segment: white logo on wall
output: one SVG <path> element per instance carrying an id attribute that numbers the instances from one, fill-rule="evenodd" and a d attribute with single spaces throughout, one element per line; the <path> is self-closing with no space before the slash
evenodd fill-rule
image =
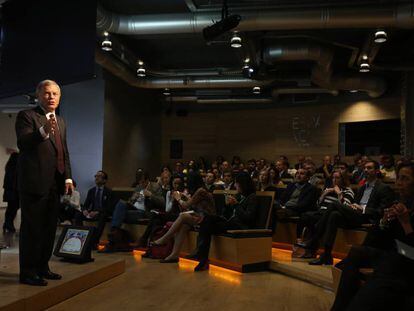
<path id="1" fill-rule="evenodd" d="M 315 130 L 320 127 L 320 115 L 314 115 L 316 116 L 309 117 L 297 116 L 292 118 L 292 127 L 293 137 L 299 147 L 305 148 L 309 147 L 313 144 L 313 140 L 316 136 L 315 134 Z"/>

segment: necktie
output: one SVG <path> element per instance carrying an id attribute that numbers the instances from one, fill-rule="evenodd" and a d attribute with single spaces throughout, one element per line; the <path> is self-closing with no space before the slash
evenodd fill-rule
<path id="1" fill-rule="evenodd" d="M 100 188 L 98 188 L 96 192 L 95 200 L 94 205 L 94 209 L 96 210 L 100 210 L 101 208 L 101 197 L 102 189 Z"/>
<path id="2" fill-rule="evenodd" d="M 57 151 L 57 169 L 60 174 L 63 174 L 65 170 L 64 155 L 63 151 L 63 147 L 59 129 L 60 128 L 56 127 L 53 132 L 54 137 L 56 145 Z M 50 117 L 51 119 L 55 119 L 55 118 L 54 114 L 51 114 Z"/>

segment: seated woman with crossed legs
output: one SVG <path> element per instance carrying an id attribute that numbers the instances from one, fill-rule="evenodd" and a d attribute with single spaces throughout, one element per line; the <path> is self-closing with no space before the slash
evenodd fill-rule
<path id="1" fill-rule="evenodd" d="M 171 254 L 164 259 L 160 260 L 161 263 L 174 263 L 178 262 L 179 254 L 187 233 L 193 226 L 198 225 L 203 222 L 204 218 L 207 216 L 215 215 L 216 211 L 212 194 L 203 188 L 199 188 L 194 194 L 188 202 L 183 201 L 179 192 L 174 192 L 174 196 L 181 206 L 182 209 L 187 211 L 181 213 L 165 235 L 157 240 L 152 242 L 153 245 L 163 245 L 170 239 L 174 238 L 174 246 Z"/>
<path id="2" fill-rule="evenodd" d="M 255 186 L 249 174 L 250 173 L 241 173 L 236 177 L 235 184 L 237 193 L 235 197 L 228 195 L 226 197 L 226 205 L 222 215 L 218 216 L 210 214 L 206 216 L 202 223 L 200 223 L 197 252 L 195 257 L 199 260 L 199 264 L 195 267 L 195 271 L 201 271 L 209 269 L 209 263 L 208 258 L 210 247 L 211 238 L 212 234 L 222 233 L 227 230 L 244 229 L 250 229 L 255 227 L 257 203 L 256 199 Z"/>

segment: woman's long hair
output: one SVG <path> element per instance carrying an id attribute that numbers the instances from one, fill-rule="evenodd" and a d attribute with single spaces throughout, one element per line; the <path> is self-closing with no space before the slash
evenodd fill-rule
<path id="1" fill-rule="evenodd" d="M 246 197 L 250 195 L 251 194 L 256 192 L 255 186 L 249 174 L 244 172 L 240 173 L 236 176 L 235 182 L 238 183 L 241 189 L 241 194 Z"/>

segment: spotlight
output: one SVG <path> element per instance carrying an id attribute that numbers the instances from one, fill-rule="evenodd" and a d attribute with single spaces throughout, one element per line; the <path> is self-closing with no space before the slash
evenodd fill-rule
<path id="1" fill-rule="evenodd" d="M 111 51 L 112 51 L 112 42 L 109 37 L 109 33 L 105 31 L 103 34 L 104 36 L 103 40 L 101 44 L 101 49 L 108 52 Z"/>
<path id="2" fill-rule="evenodd" d="M 168 96 L 172 95 L 171 94 L 170 89 L 169 88 L 165 88 L 163 92 L 163 95 Z"/>
<path id="3" fill-rule="evenodd" d="M 230 41 L 230 44 L 232 48 L 240 48 L 242 45 L 242 40 L 240 36 L 236 33 L 234 33 L 233 36 Z"/>
<path id="4" fill-rule="evenodd" d="M 387 33 L 383 30 L 379 30 L 375 32 L 375 36 L 374 41 L 377 43 L 383 43 L 387 41 Z"/>
<path id="5" fill-rule="evenodd" d="M 363 60 L 367 60 L 368 58 L 369 57 L 365 54 L 363 54 L 362 57 Z"/>
<path id="6" fill-rule="evenodd" d="M 261 88 L 259 86 L 255 86 L 254 88 L 253 86 L 253 94 L 260 94 L 261 92 Z"/>
<path id="7" fill-rule="evenodd" d="M 140 77 L 144 77 L 146 76 L 146 72 L 145 68 L 141 67 L 140 66 L 137 70 L 137 76 Z"/>
<path id="8" fill-rule="evenodd" d="M 351 93 L 356 93 L 359 91 L 356 89 L 352 90 L 348 91 Z"/>
<path id="9" fill-rule="evenodd" d="M 251 79 L 254 72 L 254 69 L 252 68 L 247 64 L 245 64 L 242 69 L 242 73 L 245 78 L 249 78 Z"/>
<path id="10" fill-rule="evenodd" d="M 360 64 L 360 67 L 359 72 L 365 73 L 370 71 L 370 65 L 366 62 L 364 62 Z"/>
<path id="11" fill-rule="evenodd" d="M 238 26 L 238 25 L 241 20 L 241 16 L 239 15 L 231 15 L 229 16 L 224 18 L 218 22 L 215 23 L 211 26 L 209 26 L 203 29 L 203 34 L 204 38 L 208 41 L 210 41 L 230 30 Z"/>

